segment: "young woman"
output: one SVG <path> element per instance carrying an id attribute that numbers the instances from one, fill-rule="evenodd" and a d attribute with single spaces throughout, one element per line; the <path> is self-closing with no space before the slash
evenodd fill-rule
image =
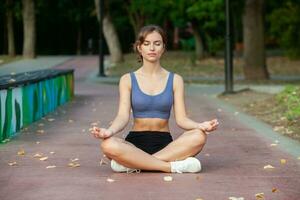
<path id="1" fill-rule="evenodd" d="M 107 157 L 111 159 L 111 166 L 114 171 L 119 172 L 127 172 L 133 169 L 180 173 L 188 172 L 193 173 L 199 172 L 201 169 L 200 161 L 195 157 L 202 149 L 206 142 L 207 133 L 216 130 L 218 123 L 217 119 L 200 123 L 189 119 L 186 114 L 184 98 L 184 83 L 181 76 L 168 71 L 161 66 L 160 59 L 165 50 L 166 42 L 166 37 L 164 31 L 159 27 L 155 25 L 149 25 L 142 28 L 134 45 L 134 49 L 139 55 L 142 61 L 142 65 L 137 71 L 125 74 L 121 78 L 119 84 L 119 90 L 120 96 L 118 113 L 109 128 L 100 128 L 94 127 L 92 131 L 94 138 L 103 139 L 101 146 L 102 151 Z M 170 113 L 172 106 L 173 108 L 177 125 L 186 131 L 179 137 L 173 141 L 168 124 Z M 134 124 L 132 129 L 124 140 L 113 136 L 123 130 L 126 126 L 130 118 L 131 109 L 132 109 L 134 120 Z"/>

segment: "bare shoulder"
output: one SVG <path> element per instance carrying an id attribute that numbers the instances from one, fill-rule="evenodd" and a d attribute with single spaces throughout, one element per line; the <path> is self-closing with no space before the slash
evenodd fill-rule
<path id="1" fill-rule="evenodd" d="M 120 79 L 119 85 L 125 87 L 123 86 L 128 87 L 130 88 L 131 86 L 131 80 L 130 73 L 125 73 L 127 74 L 122 75 Z"/>
<path id="2" fill-rule="evenodd" d="M 178 88 L 179 87 L 183 87 L 184 83 L 184 81 L 181 75 L 174 73 L 174 82 L 173 80 L 174 85 L 174 89 Z"/>

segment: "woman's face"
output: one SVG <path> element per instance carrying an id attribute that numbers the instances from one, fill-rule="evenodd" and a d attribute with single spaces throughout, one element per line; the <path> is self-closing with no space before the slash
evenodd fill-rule
<path id="1" fill-rule="evenodd" d="M 147 60 L 149 62 L 155 62 L 159 60 L 164 51 L 164 44 L 162 38 L 162 37 L 158 32 L 154 31 L 153 32 L 148 34 L 145 38 L 144 42 L 139 46 L 138 45 L 138 50 L 141 55 L 142 55 L 143 59 L 143 60 Z"/>

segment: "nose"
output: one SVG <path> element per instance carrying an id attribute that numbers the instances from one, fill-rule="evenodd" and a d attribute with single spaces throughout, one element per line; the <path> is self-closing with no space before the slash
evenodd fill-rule
<path id="1" fill-rule="evenodd" d="M 155 50 L 154 44 L 151 44 L 150 46 L 150 50 L 153 50 L 151 51 Z"/>

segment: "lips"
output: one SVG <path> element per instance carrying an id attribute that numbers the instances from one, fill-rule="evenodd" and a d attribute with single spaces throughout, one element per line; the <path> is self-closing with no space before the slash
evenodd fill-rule
<path id="1" fill-rule="evenodd" d="M 156 56 L 156 53 L 149 53 L 146 55 L 152 56 Z"/>

